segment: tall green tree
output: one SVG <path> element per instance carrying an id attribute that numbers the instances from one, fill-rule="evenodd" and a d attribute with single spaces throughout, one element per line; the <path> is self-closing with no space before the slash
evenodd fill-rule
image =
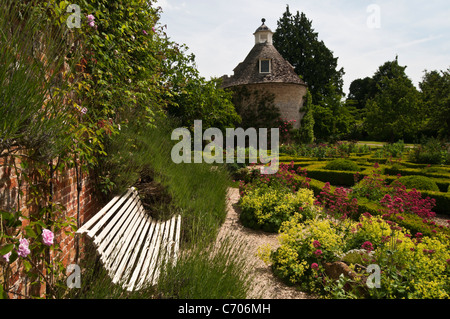
<path id="1" fill-rule="evenodd" d="M 450 139 L 450 67 L 445 71 L 425 71 L 423 78 L 419 85 L 422 95 L 423 103 L 423 107 L 426 111 L 424 115 L 426 121 L 424 129 L 426 133 L 432 136 L 436 136 L 442 139 Z"/>
<path id="2" fill-rule="evenodd" d="M 314 133 L 314 127 L 315 123 L 314 116 L 314 106 L 312 103 L 312 98 L 311 94 L 308 89 L 306 97 L 302 111 L 304 114 L 301 120 L 301 125 L 299 129 L 298 136 L 299 136 L 298 140 L 302 143 L 308 144 L 313 143 L 315 138 Z"/>
<path id="3" fill-rule="evenodd" d="M 373 78 L 377 86 L 377 92 L 374 98 L 368 100 L 366 106 L 366 112 L 365 125 L 370 137 L 377 140 L 392 142 L 401 139 L 412 141 L 418 135 L 423 122 L 423 109 L 419 92 L 405 73 L 406 66 L 399 66 L 397 57 L 394 61 L 390 61 L 380 66 Z"/>
<path id="4" fill-rule="evenodd" d="M 283 57 L 292 64 L 296 71 L 307 83 L 313 99 L 313 103 L 317 104 L 337 92 L 339 95 L 343 95 L 343 75 L 345 74 L 343 68 L 338 69 L 338 58 L 334 56 L 332 51 L 326 47 L 325 43 L 319 39 L 318 34 L 313 28 L 312 21 L 307 18 L 305 14 L 298 11 L 294 16 L 287 5 L 286 11 L 279 20 L 277 28 L 273 38 L 274 45 Z"/>

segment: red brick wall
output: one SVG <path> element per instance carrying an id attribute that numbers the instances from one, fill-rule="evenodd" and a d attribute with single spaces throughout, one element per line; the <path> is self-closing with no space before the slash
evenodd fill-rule
<path id="1" fill-rule="evenodd" d="M 64 206 L 65 210 L 60 213 L 62 217 L 72 217 L 77 219 L 77 212 L 79 208 L 79 225 L 81 225 L 94 215 L 101 207 L 100 201 L 95 194 L 94 181 L 91 174 L 83 173 L 80 177 L 82 187 L 81 189 L 78 208 L 77 194 L 78 196 L 76 169 L 72 168 L 56 174 L 56 182 L 54 185 L 53 202 L 58 202 Z M 19 189 L 18 180 L 13 167 L 13 159 L 10 157 L 6 158 L 0 158 L 0 210 L 13 211 L 17 210 Z M 55 242 L 59 244 L 62 252 L 59 258 L 65 266 L 76 262 L 77 241 L 77 237 L 66 235 L 61 231 L 55 235 Z M 22 278 L 21 273 L 16 261 L 11 267 L 12 271 L 9 280 L 21 294 L 26 294 L 25 286 L 26 278 Z M 23 193 L 20 200 L 19 208 L 26 216 L 33 209 L 26 204 L 29 198 L 29 190 L 28 185 L 21 185 L 20 189 Z M 10 294 L 10 298 L 17 298 L 19 295 Z M 19 168 L 20 160 L 16 158 L 16 164 Z M 79 247 L 82 247 L 80 238 Z M 25 221 L 22 226 L 26 226 Z M 0 277 L 4 276 L 0 272 Z"/>

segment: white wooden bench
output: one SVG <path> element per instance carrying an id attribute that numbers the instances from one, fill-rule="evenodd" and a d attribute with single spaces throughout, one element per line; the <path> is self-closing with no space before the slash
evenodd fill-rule
<path id="1" fill-rule="evenodd" d="M 176 262 L 179 249 L 181 222 L 181 216 L 175 216 L 164 222 L 155 221 L 145 212 L 136 189 L 131 187 L 124 195 L 115 197 L 75 233 L 80 234 L 85 234 L 92 239 L 102 262 L 113 282 L 121 285 L 129 291 L 138 290 L 148 284 L 156 285 L 159 275 L 161 266 L 166 262 Z"/>

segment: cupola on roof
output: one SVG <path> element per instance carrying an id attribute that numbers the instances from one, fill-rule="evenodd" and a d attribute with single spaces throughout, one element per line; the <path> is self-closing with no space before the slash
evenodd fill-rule
<path id="1" fill-rule="evenodd" d="M 263 83 L 289 83 L 302 85 L 306 85 L 295 72 L 293 67 L 289 62 L 285 60 L 273 45 L 272 40 L 273 32 L 265 24 L 265 19 L 262 19 L 263 24 L 258 28 L 254 34 L 255 38 L 255 45 L 244 60 L 234 70 L 234 75 L 230 77 L 224 77 L 223 87 L 228 87 L 240 85 Z"/>

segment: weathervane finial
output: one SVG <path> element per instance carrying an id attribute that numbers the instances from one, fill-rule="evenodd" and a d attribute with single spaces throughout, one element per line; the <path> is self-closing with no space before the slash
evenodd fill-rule
<path id="1" fill-rule="evenodd" d="M 261 20 L 263 24 L 265 23 L 266 19 L 265 18 L 261 18 L 263 19 Z"/>

